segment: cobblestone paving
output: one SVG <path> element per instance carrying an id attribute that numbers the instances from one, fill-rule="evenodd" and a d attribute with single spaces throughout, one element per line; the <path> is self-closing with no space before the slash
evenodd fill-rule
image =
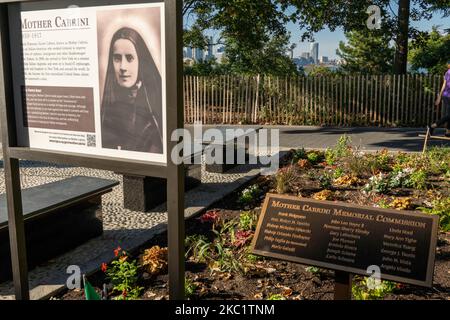
<path id="1" fill-rule="evenodd" d="M 119 245 L 126 250 L 133 250 L 150 239 L 155 235 L 166 230 L 167 216 L 165 205 L 162 205 L 147 213 L 128 210 L 123 208 L 122 181 L 122 176 L 109 171 L 98 170 L 78 167 L 57 166 L 31 161 L 21 161 L 21 188 L 27 188 L 51 182 L 78 175 L 104 178 L 120 181 L 120 185 L 114 187 L 112 192 L 102 196 L 104 235 L 91 240 L 71 251 L 32 270 L 29 274 L 31 299 L 40 299 L 48 297 L 65 288 L 65 284 L 69 274 L 65 273 L 69 265 L 77 265 L 81 268 L 81 272 L 88 275 L 96 271 L 102 262 L 110 262 L 113 258 L 113 249 Z M 202 184 L 197 188 L 186 193 L 185 198 L 186 206 L 185 217 L 192 216 L 213 203 L 259 174 L 259 169 L 252 166 L 239 166 L 225 174 L 213 174 L 205 172 L 203 164 L 202 171 Z M 14 299 L 12 282 L 0 283 L 0 299 Z M 5 188 L 3 166 L 0 166 L 0 193 L 5 193 Z"/>

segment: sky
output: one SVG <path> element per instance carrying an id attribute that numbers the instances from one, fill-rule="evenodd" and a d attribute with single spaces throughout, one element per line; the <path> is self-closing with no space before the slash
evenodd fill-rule
<path id="1" fill-rule="evenodd" d="M 315 41 L 319 43 L 319 56 L 326 56 L 330 59 L 335 59 L 339 57 L 335 53 L 340 41 L 346 41 L 343 30 L 339 28 L 332 32 L 327 29 L 324 30 L 315 34 Z M 444 29 L 450 28 L 450 18 L 443 18 L 440 13 L 435 13 L 430 21 L 422 20 L 418 22 L 412 22 L 412 26 L 422 31 L 431 31 L 433 26 L 440 26 Z M 292 23 L 288 23 L 286 26 L 288 31 L 291 33 L 291 43 L 295 43 L 297 46 L 294 50 L 294 57 L 300 56 L 301 52 L 309 52 L 310 42 L 299 43 L 302 33 L 298 26 L 297 26 Z M 207 32 L 207 35 L 211 36 L 215 39 L 218 39 L 219 31 Z M 397 9 L 395 3 L 397 1 L 392 1 L 392 8 L 395 13 Z M 185 20 L 184 24 L 186 28 L 192 23 Z"/>
<path id="2" fill-rule="evenodd" d="M 332 33 L 328 28 L 315 34 L 315 41 L 319 43 L 319 56 L 326 56 L 330 59 L 337 59 L 336 50 L 338 47 L 340 41 L 346 41 L 344 34 L 342 29 L 337 29 Z M 412 22 L 412 26 L 422 31 L 430 31 L 434 25 L 445 28 L 450 28 L 450 18 L 442 18 L 440 14 L 434 14 L 433 18 L 430 21 L 424 20 L 417 22 Z M 291 33 L 291 43 L 295 43 L 297 46 L 294 50 L 294 57 L 300 56 L 301 52 L 309 52 L 310 43 L 308 42 L 300 43 L 302 31 L 295 25 L 290 22 L 287 26 L 288 31 Z"/>

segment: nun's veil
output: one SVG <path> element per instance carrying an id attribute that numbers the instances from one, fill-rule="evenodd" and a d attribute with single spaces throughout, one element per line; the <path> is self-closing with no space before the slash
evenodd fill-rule
<path id="1" fill-rule="evenodd" d="M 101 112 L 103 121 L 108 112 L 108 107 L 117 102 L 117 92 L 119 92 L 119 87 L 115 75 L 113 60 L 113 50 L 114 44 L 117 40 L 122 39 L 130 40 L 134 44 L 139 60 L 139 69 L 137 82 L 141 81 L 142 85 L 140 89 L 145 96 L 145 100 L 148 107 L 155 118 L 161 138 L 162 138 L 162 95 L 161 76 L 145 43 L 140 34 L 133 29 L 125 27 L 118 30 L 113 36 L 110 44 L 108 65 L 107 70 L 104 89 Z"/>

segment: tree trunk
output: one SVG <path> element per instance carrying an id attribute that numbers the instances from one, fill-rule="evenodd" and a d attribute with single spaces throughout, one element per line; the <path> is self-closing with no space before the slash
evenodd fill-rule
<path id="1" fill-rule="evenodd" d="M 407 64 L 409 29 L 410 5 L 410 0 L 399 0 L 398 15 L 398 32 L 396 40 L 396 50 L 394 64 L 394 74 L 405 74 L 407 71 Z"/>

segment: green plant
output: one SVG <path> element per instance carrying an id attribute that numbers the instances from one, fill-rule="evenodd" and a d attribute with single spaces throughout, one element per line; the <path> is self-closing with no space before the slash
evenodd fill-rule
<path id="1" fill-rule="evenodd" d="M 345 134 L 338 139 L 338 140 L 333 150 L 335 157 L 338 158 L 344 157 L 350 153 L 351 152 L 350 147 L 351 142 L 351 138 Z"/>
<path id="2" fill-rule="evenodd" d="M 371 163 L 372 167 L 372 172 L 378 172 L 382 171 L 384 172 L 389 171 L 391 167 L 390 168 L 391 157 L 390 157 L 387 149 L 384 149 L 376 154 L 374 158 L 374 161 Z"/>
<path id="3" fill-rule="evenodd" d="M 307 153 L 305 149 L 303 148 L 295 150 L 294 149 L 293 154 L 292 163 L 296 163 L 301 159 L 306 159 L 307 157 Z"/>
<path id="4" fill-rule="evenodd" d="M 310 163 L 314 165 L 318 163 L 323 160 L 323 155 L 318 152 L 314 151 L 312 151 L 307 153 L 307 158 Z"/>
<path id="5" fill-rule="evenodd" d="M 368 183 L 363 187 L 363 191 L 366 193 L 372 193 L 370 192 L 385 194 L 389 191 L 389 177 L 385 174 L 381 173 L 379 174 L 370 178 Z"/>
<path id="6" fill-rule="evenodd" d="M 283 194 L 286 193 L 291 190 L 291 184 L 297 180 L 298 176 L 298 174 L 297 169 L 295 165 L 290 165 L 280 169 L 275 176 L 275 179 L 276 189 L 279 194 Z"/>
<path id="7" fill-rule="evenodd" d="M 388 203 L 386 199 L 381 199 L 376 203 L 379 208 L 383 208 L 386 209 L 390 208 L 390 204 Z"/>
<path id="8" fill-rule="evenodd" d="M 319 275 L 321 271 L 320 268 L 314 266 L 310 266 L 305 268 L 306 271 L 311 273 L 315 275 Z"/>
<path id="9" fill-rule="evenodd" d="M 117 300 L 133 300 L 138 299 L 143 288 L 137 286 L 138 274 L 138 266 L 135 260 L 131 262 L 125 250 L 124 252 L 119 246 L 114 252 L 117 259 L 111 262 L 110 266 L 102 265 L 102 269 L 106 274 L 107 277 L 113 285 L 113 291 L 120 294 L 114 298 Z"/>
<path id="10" fill-rule="evenodd" d="M 327 148 L 325 152 L 325 160 L 328 165 L 334 165 L 336 163 L 337 159 L 337 158 L 333 150 Z"/>
<path id="11" fill-rule="evenodd" d="M 249 253 L 248 252 L 245 256 L 245 258 L 248 262 L 252 263 L 256 263 L 255 262 L 263 260 L 263 257 L 259 256 Z"/>
<path id="12" fill-rule="evenodd" d="M 185 291 L 185 297 L 188 298 L 192 297 L 197 289 L 197 285 L 191 281 L 187 276 L 185 279 L 185 287 L 184 285 Z"/>
<path id="13" fill-rule="evenodd" d="M 186 258 L 191 255 L 194 260 L 201 263 L 206 262 L 210 259 L 212 243 L 208 241 L 208 239 L 203 235 L 193 235 L 185 238 L 185 246 L 187 249 L 185 255 Z"/>
<path id="14" fill-rule="evenodd" d="M 286 298 L 281 294 L 273 294 L 269 296 L 268 300 L 286 300 Z"/>
<path id="15" fill-rule="evenodd" d="M 149 249 L 146 249 L 140 257 L 139 265 L 145 269 L 145 271 L 151 275 L 156 275 L 162 272 L 167 269 L 168 263 L 168 248 L 161 248 L 158 246 L 154 246 Z"/>
<path id="16" fill-rule="evenodd" d="M 419 207 L 418 209 L 425 213 L 429 214 L 438 215 L 439 217 L 439 225 L 441 229 L 442 230 L 446 232 L 450 231 L 450 197 L 445 198 L 432 200 L 431 208 Z"/>
<path id="17" fill-rule="evenodd" d="M 410 187 L 411 182 L 410 181 L 411 174 L 413 171 L 413 169 L 407 168 L 406 169 L 400 168 L 396 168 L 389 176 L 389 187 L 391 188 Z"/>
<path id="18" fill-rule="evenodd" d="M 426 171 L 422 169 L 419 169 L 411 173 L 409 181 L 411 186 L 416 189 L 421 190 L 422 190 L 426 189 L 427 185 L 427 178 L 428 176 Z"/>
<path id="19" fill-rule="evenodd" d="M 397 286 L 396 283 L 389 281 L 380 281 L 377 286 L 374 278 L 364 277 L 362 279 L 359 277 L 355 277 L 353 282 L 352 289 L 352 294 L 355 300 L 375 300 L 382 299 L 388 294 L 393 292 Z"/>
<path id="20" fill-rule="evenodd" d="M 325 174 L 320 175 L 318 181 L 319 179 L 320 187 L 324 189 L 329 189 L 332 185 L 332 183 L 333 179 L 331 174 L 327 172 L 323 173 Z"/>
<path id="21" fill-rule="evenodd" d="M 239 227 L 240 229 L 245 231 L 250 230 L 254 230 L 255 226 L 256 228 L 257 217 L 256 213 L 253 211 L 244 211 L 240 213 L 239 220 Z"/>
<path id="22" fill-rule="evenodd" d="M 344 170 L 341 168 L 336 168 L 336 169 L 333 174 L 333 178 L 336 179 L 337 179 L 343 176 L 344 174 Z"/>
<path id="23" fill-rule="evenodd" d="M 357 150 L 356 150 L 348 154 L 344 159 L 344 164 L 346 171 L 350 173 L 353 176 L 360 178 L 370 174 L 370 167 L 368 163 L 368 159 L 365 157 L 363 153 Z"/>
<path id="24" fill-rule="evenodd" d="M 261 190 L 258 185 L 255 184 L 243 190 L 238 200 L 239 202 L 240 203 L 244 205 L 252 203 L 255 199 L 261 192 Z"/>

